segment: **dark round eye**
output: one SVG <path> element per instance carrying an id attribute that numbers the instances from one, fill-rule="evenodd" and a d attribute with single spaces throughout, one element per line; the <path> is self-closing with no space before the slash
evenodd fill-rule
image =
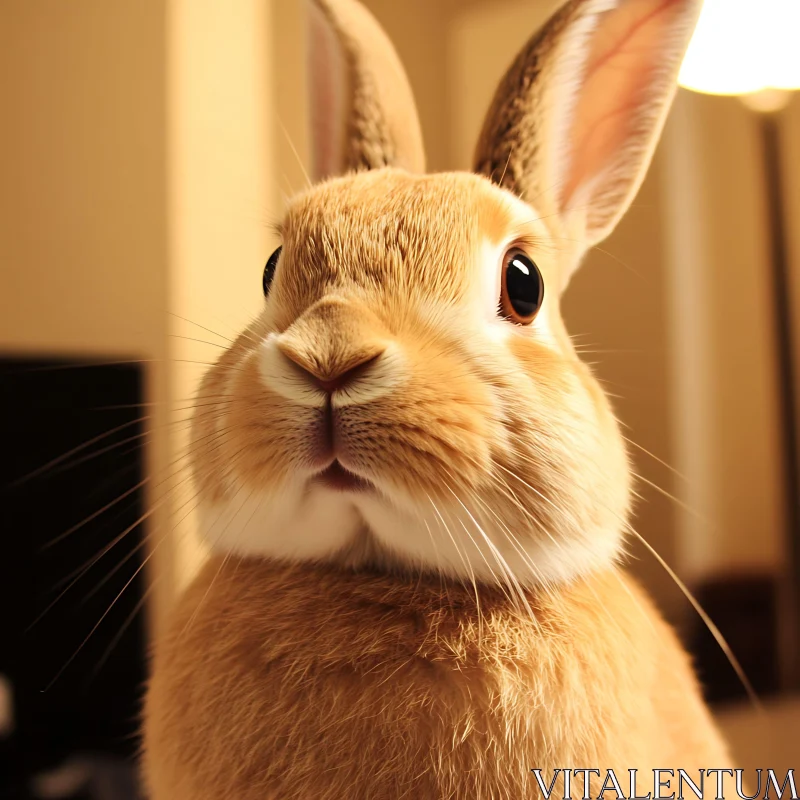
<path id="1" fill-rule="evenodd" d="M 540 271 L 532 260 L 519 249 L 512 249 L 507 252 L 503 260 L 500 303 L 499 308 L 501 316 L 517 324 L 526 325 L 531 323 L 542 305 L 544 294 L 544 284 Z"/>
<path id="2" fill-rule="evenodd" d="M 278 247 L 269 258 L 265 266 L 263 274 L 262 285 L 264 296 L 267 296 L 275 273 L 282 248 Z"/>

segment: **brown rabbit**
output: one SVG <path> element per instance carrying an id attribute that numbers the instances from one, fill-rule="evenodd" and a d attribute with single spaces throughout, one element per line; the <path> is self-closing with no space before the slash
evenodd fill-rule
<path id="1" fill-rule="evenodd" d="M 645 594 L 619 567 L 629 510 L 630 476 L 623 440 L 605 394 L 573 348 L 559 313 L 559 298 L 585 251 L 611 232 L 638 189 L 674 94 L 677 72 L 699 10 L 700 0 L 572 0 L 529 42 L 509 69 L 491 106 L 477 148 L 474 173 L 424 175 L 421 136 L 409 88 L 392 47 L 369 14 L 354 0 L 315 0 L 309 10 L 315 173 L 322 181 L 292 201 L 281 227 L 282 247 L 266 264 L 264 311 L 205 376 L 193 429 L 193 474 L 202 502 L 203 532 L 215 553 L 181 602 L 169 634 L 157 644 L 145 713 L 144 769 L 152 800 L 512 799 L 539 796 L 536 768 L 548 784 L 555 769 L 613 769 L 627 789 L 628 770 L 639 769 L 639 791 L 653 791 L 653 769 L 730 768 L 730 758 L 700 695 L 688 658 Z M 571 792 L 583 795 L 583 779 L 575 775 Z M 569 792 L 561 773 L 553 796 Z"/>

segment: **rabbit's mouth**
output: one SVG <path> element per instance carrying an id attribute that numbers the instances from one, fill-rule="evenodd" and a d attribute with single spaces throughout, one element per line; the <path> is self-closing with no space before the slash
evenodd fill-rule
<path id="1" fill-rule="evenodd" d="M 338 460 L 334 460 L 326 469 L 314 476 L 313 480 L 322 484 L 331 489 L 338 491 L 356 491 L 358 492 L 370 490 L 374 487 L 369 481 L 347 470 L 340 464 Z"/>

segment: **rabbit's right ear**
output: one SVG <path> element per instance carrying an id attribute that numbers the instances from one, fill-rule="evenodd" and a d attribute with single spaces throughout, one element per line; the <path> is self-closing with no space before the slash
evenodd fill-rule
<path id="1" fill-rule="evenodd" d="M 646 172 L 677 85 L 677 75 L 702 5 L 701 0 L 569 0 L 523 49 L 503 79 L 486 118 L 476 154 L 475 170 L 522 196 L 547 218 L 560 218 L 563 228 L 589 246 L 607 236 L 630 204 Z"/>
<path id="2" fill-rule="evenodd" d="M 424 172 L 425 162 L 421 131 L 413 96 L 404 71 L 392 44 L 373 16 L 356 0 L 307 0 L 308 18 L 311 140 L 314 179 L 318 180 L 355 170 L 394 166 L 417 172 Z"/>

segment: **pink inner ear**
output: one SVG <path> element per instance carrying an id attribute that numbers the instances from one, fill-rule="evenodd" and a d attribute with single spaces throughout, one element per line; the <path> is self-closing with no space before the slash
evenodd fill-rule
<path id="1" fill-rule="evenodd" d="M 309 35 L 309 62 L 311 143 L 314 178 L 321 179 L 342 172 L 344 158 L 346 78 L 346 62 L 338 38 L 321 10 L 314 4 L 310 2 Z"/>
<path id="2" fill-rule="evenodd" d="M 598 26 L 591 35 L 586 68 L 578 93 L 570 129 L 567 161 L 569 165 L 562 191 L 562 207 L 567 208 L 578 192 L 606 170 L 622 167 L 626 149 L 632 147 L 638 152 L 635 132 L 640 116 L 650 102 L 658 102 L 660 98 L 648 96 L 654 75 L 665 55 L 665 38 L 670 36 L 670 24 L 681 7 L 681 0 L 623 0 L 618 8 L 601 14 Z"/>

